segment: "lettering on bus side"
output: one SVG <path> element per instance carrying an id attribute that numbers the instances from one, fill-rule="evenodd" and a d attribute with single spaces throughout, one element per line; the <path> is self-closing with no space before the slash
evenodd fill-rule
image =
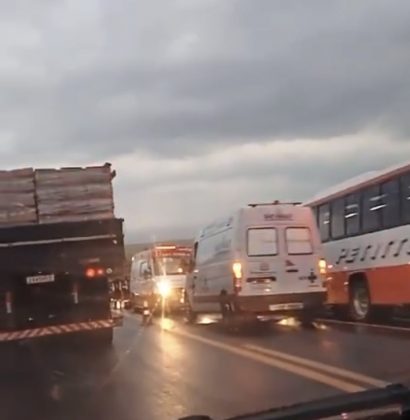
<path id="1" fill-rule="evenodd" d="M 355 246 L 351 248 L 342 248 L 340 251 L 335 263 L 336 265 L 340 265 L 341 263 L 352 264 L 358 261 L 362 262 L 369 261 L 373 261 L 381 259 L 385 259 L 388 257 L 392 257 L 397 258 L 403 255 L 410 255 L 410 246 L 408 249 L 404 246 L 409 242 L 409 238 L 403 238 L 399 240 L 392 240 L 385 244 L 381 243 L 375 244 L 368 244 L 364 246 Z"/>

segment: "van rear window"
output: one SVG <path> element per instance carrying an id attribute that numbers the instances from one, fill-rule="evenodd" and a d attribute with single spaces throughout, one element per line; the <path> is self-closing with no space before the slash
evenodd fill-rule
<path id="1" fill-rule="evenodd" d="M 309 229 L 305 227 L 293 227 L 288 229 L 287 227 L 285 237 L 286 235 L 287 250 L 289 255 L 303 255 L 312 254 L 313 252 L 311 233 Z"/>
<path id="2" fill-rule="evenodd" d="M 278 251 L 277 236 L 277 232 L 275 228 L 250 228 L 247 232 L 247 250 L 248 256 L 268 256 L 277 255 Z"/>

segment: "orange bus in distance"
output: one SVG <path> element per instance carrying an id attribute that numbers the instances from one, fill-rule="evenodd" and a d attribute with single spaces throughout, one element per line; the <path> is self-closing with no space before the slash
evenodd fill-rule
<path id="1" fill-rule="evenodd" d="M 326 258 L 328 274 L 326 282 L 328 304 L 337 311 L 349 314 L 350 318 L 356 321 L 366 321 L 375 317 L 386 316 L 391 313 L 391 309 L 410 304 L 410 161 L 403 164 L 380 171 L 369 172 L 325 191 L 304 204 L 310 206 L 314 211 L 319 228 Z"/>

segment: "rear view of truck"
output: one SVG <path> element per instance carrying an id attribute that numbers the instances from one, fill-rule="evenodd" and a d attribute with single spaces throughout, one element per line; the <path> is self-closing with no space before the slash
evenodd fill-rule
<path id="1" fill-rule="evenodd" d="M 124 260 L 124 249 L 122 220 L 114 217 L 112 182 L 115 174 L 107 164 L 99 167 L 4 171 L 0 171 L 0 342 L 63 334 L 85 332 L 103 345 L 111 343 L 116 320 L 111 316 L 109 291 L 109 283 L 122 275 Z"/>

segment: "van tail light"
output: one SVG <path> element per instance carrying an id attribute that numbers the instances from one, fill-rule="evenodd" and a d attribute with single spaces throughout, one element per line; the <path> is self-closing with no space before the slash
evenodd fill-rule
<path id="1" fill-rule="evenodd" d="M 232 268 L 235 280 L 236 279 L 242 279 L 242 264 L 239 262 L 235 262 L 234 264 L 233 262 Z"/>
<path id="2" fill-rule="evenodd" d="M 105 275 L 105 271 L 103 268 L 95 267 L 90 267 L 85 270 L 85 276 L 90 279 L 97 278 L 101 277 Z"/>
<path id="3" fill-rule="evenodd" d="M 233 275 L 234 291 L 237 292 L 241 291 L 242 287 L 242 264 L 239 262 L 234 262 L 232 266 Z"/>
<path id="4" fill-rule="evenodd" d="M 322 275 L 326 275 L 327 273 L 327 264 L 325 259 L 323 258 L 321 258 L 318 263 L 319 269 L 319 273 Z"/>

